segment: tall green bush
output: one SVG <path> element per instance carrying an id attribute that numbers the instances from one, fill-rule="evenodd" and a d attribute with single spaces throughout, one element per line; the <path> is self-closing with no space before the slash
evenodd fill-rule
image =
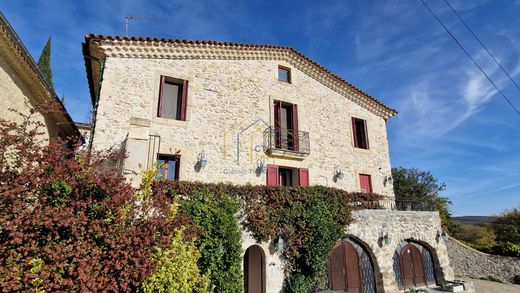
<path id="1" fill-rule="evenodd" d="M 209 274 L 210 286 L 214 292 L 241 292 L 243 287 L 241 267 L 242 259 L 241 236 L 237 216 L 239 209 L 239 204 L 233 186 L 222 184 L 217 185 L 196 183 L 184 183 L 173 184 L 172 192 L 184 197 L 181 208 L 202 231 L 201 235 L 196 241 L 197 246 L 201 249 L 201 256 L 198 262 L 199 267 L 202 273 Z"/>

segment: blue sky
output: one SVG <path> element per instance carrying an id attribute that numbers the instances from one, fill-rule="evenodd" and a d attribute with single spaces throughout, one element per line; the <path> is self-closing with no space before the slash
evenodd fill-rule
<path id="1" fill-rule="evenodd" d="M 448 186 L 443 195 L 453 201 L 452 211 L 457 215 L 488 215 L 518 206 L 520 200 L 520 118 L 504 101 L 418 0 L 345 1 L 341 0 L 299 1 L 181 1 L 117 0 L 113 1 L 18 0 L 0 2 L 0 8 L 36 60 L 48 36 L 53 38 L 52 65 L 56 92 L 66 96 L 66 107 L 76 121 L 88 121 L 90 116 L 90 102 L 81 45 L 86 33 L 124 35 L 124 15 L 162 16 L 162 19 L 135 21 L 130 24 L 130 35 L 217 40 L 292 46 L 400 112 L 398 116 L 389 120 L 388 127 L 392 166 L 415 167 L 430 171 Z M 477 0 L 471 1 L 449 0 L 519 84 L 520 82 L 520 0 Z M 516 106 L 520 108 L 520 92 L 497 67 L 441 0 L 428 0 L 430 5 Z"/>

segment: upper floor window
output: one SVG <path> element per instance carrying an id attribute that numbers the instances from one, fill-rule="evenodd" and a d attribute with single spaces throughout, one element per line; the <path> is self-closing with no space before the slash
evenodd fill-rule
<path id="1" fill-rule="evenodd" d="M 164 76 L 161 76 L 161 80 L 157 116 L 159 117 L 184 121 L 186 120 L 186 111 L 187 100 L 188 80 L 182 80 Z"/>
<path id="2" fill-rule="evenodd" d="M 366 120 L 361 119 L 352 117 L 352 121 L 353 133 L 354 142 L 354 146 L 357 148 L 365 149 L 369 149 L 368 133 L 367 128 Z"/>
<path id="3" fill-rule="evenodd" d="M 299 151 L 298 115 L 298 110 L 297 105 L 276 100 L 274 102 L 274 130 L 275 148 L 294 151 Z"/>
<path id="4" fill-rule="evenodd" d="M 172 155 L 164 155 L 158 154 L 158 174 L 159 179 L 168 180 L 179 180 L 179 175 L 180 157 Z"/>
<path id="5" fill-rule="evenodd" d="M 291 69 L 283 66 L 279 66 L 278 69 L 278 80 L 289 83 L 291 83 Z"/>

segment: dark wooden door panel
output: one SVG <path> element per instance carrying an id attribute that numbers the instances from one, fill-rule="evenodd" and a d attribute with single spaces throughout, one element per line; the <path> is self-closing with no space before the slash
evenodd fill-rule
<path id="1" fill-rule="evenodd" d="M 332 290 L 342 290 L 346 289 L 345 276 L 344 278 L 345 272 L 345 263 L 344 261 L 345 257 L 344 253 L 343 244 L 341 243 L 335 247 L 333 251 L 329 260 L 329 279 L 330 285 Z"/>

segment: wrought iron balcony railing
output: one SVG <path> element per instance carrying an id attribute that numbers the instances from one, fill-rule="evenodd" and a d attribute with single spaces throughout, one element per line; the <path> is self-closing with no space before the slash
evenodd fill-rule
<path id="1" fill-rule="evenodd" d="M 310 141 L 308 132 L 300 131 L 295 131 L 293 130 L 270 126 L 264 132 L 264 146 L 267 151 L 286 151 L 293 152 L 298 154 L 307 155 L 310 153 Z"/>
<path id="2" fill-rule="evenodd" d="M 402 199 L 391 197 L 384 197 L 383 199 L 359 202 L 359 206 L 368 209 L 388 209 L 400 211 L 433 211 L 437 210 L 437 206 L 435 202 L 431 200 L 425 199 Z"/>

